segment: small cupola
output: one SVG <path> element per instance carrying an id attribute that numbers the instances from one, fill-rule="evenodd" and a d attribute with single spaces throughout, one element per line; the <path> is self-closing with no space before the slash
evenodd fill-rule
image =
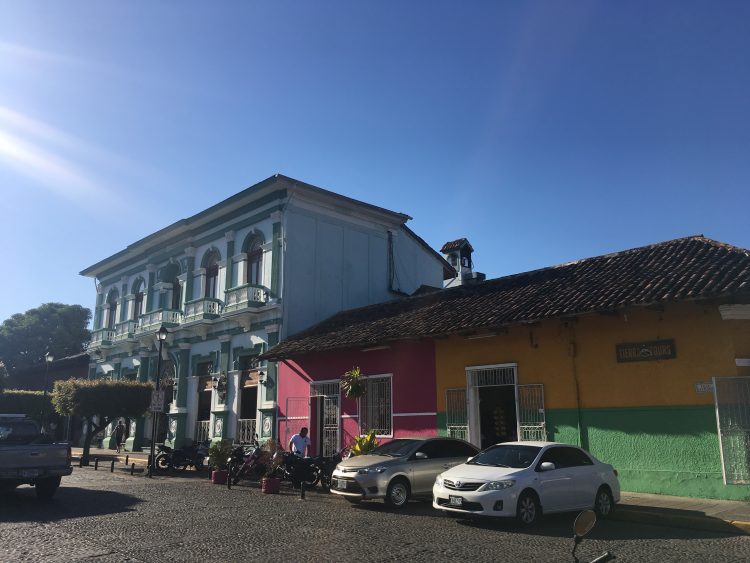
<path id="1" fill-rule="evenodd" d="M 484 274 L 474 272 L 472 256 L 473 248 L 466 238 L 462 238 L 445 243 L 441 249 L 441 253 L 456 272 L 455 278 L 444 280 L 444 287 L 454 287 L 459 285 L 485 280 Z"/>

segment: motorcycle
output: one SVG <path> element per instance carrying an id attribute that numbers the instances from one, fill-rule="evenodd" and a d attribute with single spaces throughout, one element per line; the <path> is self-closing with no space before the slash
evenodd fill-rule
<path id="1" fill-rule="evenodd" d="M 294 488 L 299 488 L 303 484 L 314 487 L 321 480 L 322 470 L 319 464 L 319 458 L 302 458 L 292 453 L 282 450 L 278 450 L 273 456 L 274 475 L 292 482 Z"/>
<path id="2" fill-rule="evenodd" d="M 244 446 L 240 446 L 234 449 L 229 460 L 229 478 L 234 486 L 243 478 L 253 480 L 259 480 L 267 471 L 267 460 L 264 460 L 264 453 L 257 440 L 257 435 L 249 447 Z"/>
<path id="3" fill-rule="evenodd" d="M 583 538 L 589 533 L 596 523 L 596 515 L 591 509 L 578 514 L 574 523 L 574 545 L 572 553 L 575 563 L 580 563 L 579 559 L 576 555 L 576 551 Z M 603 563 L 616 557 L 608 551 L 593 560 L 589 563 Z"/>
<path id="4" fill-rule="evenodd" d="M 210 440 L 206 440 L 202 442 L 194 442 L 192 445 L 177 449 L 173 449 L 163 444 L 157 445 L 159 452 L 155 459 L 157 470 L 177 469 L 183 471 L 190 467 L 194 467 L 198 472 L 204 469 L 204 460 L 208 455 L 208 451 L 210 444 Z"/>

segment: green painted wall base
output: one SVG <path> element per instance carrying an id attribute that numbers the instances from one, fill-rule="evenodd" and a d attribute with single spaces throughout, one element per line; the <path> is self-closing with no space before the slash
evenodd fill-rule
<path id="1" fill-rule="evenodd" d="M 715 414 L 712 406 L 695 406 L 673 407 L 655 407 L 596 409 L 582 409 L 579 414 L 578 409 L 554 409 L 546 411 L 548 440 L 579 445 L 604 462 L 612 464 L 618 472 L 622 489 L 626 491 L 706 498 L 741 500 L 750 500 L 750 485 L 724 485 Z M 445 413 L 438 413 L 438 434 L 446 435 Z"/>

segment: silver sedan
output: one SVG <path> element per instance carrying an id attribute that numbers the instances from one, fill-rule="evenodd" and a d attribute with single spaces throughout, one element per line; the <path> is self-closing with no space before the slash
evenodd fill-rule
<path id="1" fill-rule="evenodd" d="M 344 497 L 351 502 L 357 502 L 368 499 L 384 499 L 387 505 L 396 508 L 401 508 L 413 497 L 430 497 L 437 475 L 461 463 L 477 454 L 478 448 L 464 441 L 451 438 L 399 438 L 383 444 L 367 455 L 353 457 L 343 461 L 336 467 L 332 477 L 331 492 Z"/>

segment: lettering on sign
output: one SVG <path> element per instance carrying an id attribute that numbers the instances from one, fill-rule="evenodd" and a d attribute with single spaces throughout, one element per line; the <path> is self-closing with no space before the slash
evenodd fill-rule
<path id="1" fill-rule="evenodd" d="M 701 382 L 694 385 L 696 393 L 703 394 L 712 393 L 714 389 L 713 383 L 709 382 Z"/>
<path id="2" fill-rule="evenodd" d="M 165 394 L 163 390 L 152 390 L 151 400 L 150 411 L 156 413 L 160 413 L 164 412 L 164 404 Z"/>
<path id="3" fill-rule="evenodd" d="M 648 361 L 668 359 L 672 359 L 676 357 L 675 343 L 673 339 L 619 344 L 616 346 L 616 354 L 618 362 L 629 362 Z"/>

